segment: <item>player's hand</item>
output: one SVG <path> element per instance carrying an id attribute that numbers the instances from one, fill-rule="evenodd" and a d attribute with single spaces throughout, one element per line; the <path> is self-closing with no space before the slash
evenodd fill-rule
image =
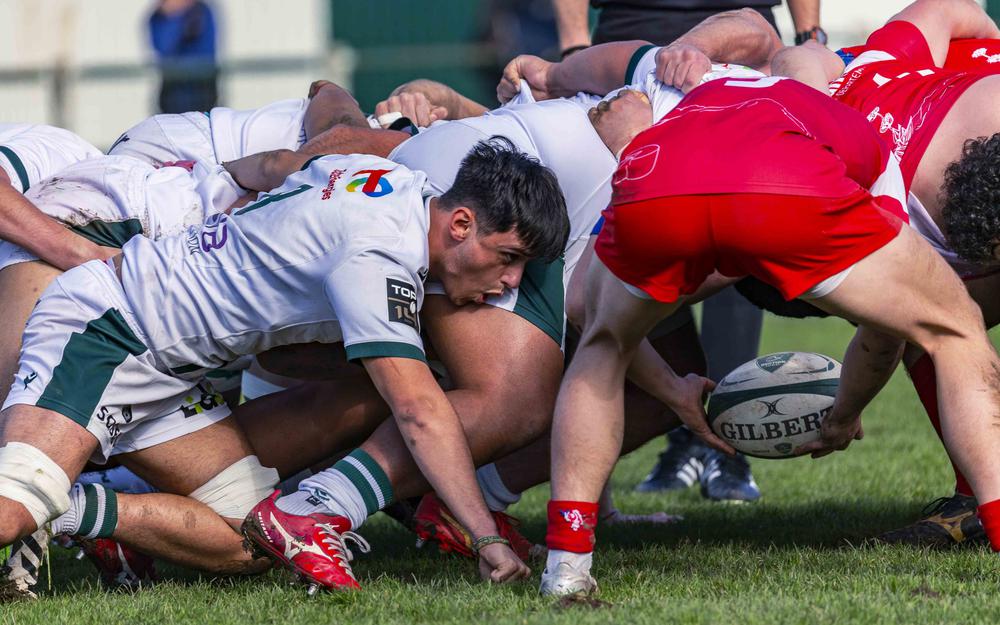
<path id="1" fill-rule="evenodd" d="M 735 450 L 712 431 L 708 423 L 704 405 L 707 394 L 715 388 L 716 383 L 709 379 L 693 374 L 689 374 L 683 377 L 678 377 L 674 387 L 670 390 L 668 406 L 689 429 L 710 446 L 728 455 L 735 455 Z"/>
<path id="2" fill-rule="evenodd" d="M 442 106 L 435 105 L 428 100 L 425 94 L 418 92 L 404 92 L 393 95 L 377 104 L 375 108 L 376 118 L 392 113 L 398 113 L 407 118 L 419 127 L 429 127 L 432 122 L 448 118 L 448 109 Z"/>
<path id="3" fill-rule="evenodd" d="M 821 436 L 820 440 L 800 446 L 793 451 L 794 455 L 802 455 L 809 453 L 814 458 L 820 458 L 836 451 L 845 450 L 853 440 L 860 440 L 864 436 L 860 413 L 854 414 L 841 415 L 835 404 L 829 415 L 824 419 L 820 429 Z"/>
<path id="4" fill-rule="evenodd" d="M 522 80 L 527 81 L 536 100 L 545 100 L 555 97 L 547 92 L 549 73 L 555 64 L 533 55 L 520 55 L 511 60 L 504 69 L 502 78 L 497 87 L 497 98 L 502 103 L 508 102 L 520 93 L 520 84 Z"/>
<path id="5" fill-rule="evenodd" d="M 520 560 L 510 547 L 502 543 L 493 543 L 482 548 L 479 552 L 479 568 L 482 578 L 493 583 L 504 583 L 524 579 L 530 576 L 531 572 L 530 568 Z"/>
<path id="6" fill-rule="evenodd" d="M 711 70 L 711 60 L 698 48 L 689 44 L 675 43 L 660 49 L 656 56 L 656 77 L 665 84 L 680 89 L 685 94 L 699 85 L 705 74 Z"/>

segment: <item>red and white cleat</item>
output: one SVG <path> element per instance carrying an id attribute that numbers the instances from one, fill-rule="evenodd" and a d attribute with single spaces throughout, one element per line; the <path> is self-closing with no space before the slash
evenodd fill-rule
<path id="1" fill-rule="evenodd" d="M 293 515 L 280 510 L 275 503 L 281 492 L 276 490 L 270 497 L 257 504 L 250 512 L 242 526 L 243 534 L 254 546 L 291 570 L 309 584 L 309 595 L 314 594 L 318 586 L 333 590 L 361 589 L 350 566 L 353 555 L 346 545 L 346 541 L 352 541 L 361 553 L 369 553 L 370 547 L 363 538 L 350 530 L 350 522 L 346 517 L 314 513 L 308 516 Z"/>
<path id="2" fill-rule="evenodd" d="M 475 558 L 472 537 L 452 514 L 442 501 L 432 492 L 423 497 L 414 515 L 415 532 L 418 537 L 417 546 L 421 547 L 428 542 L 436 542 L 440 551 L 453 553 L 469 558 Z M 503 512 L 492 512 L 500 536 L 506 538 L 515 554 L 524 561 L 545 556 L 546 551 L 545 547 L 533 543 L 523 536 L 517 528 L 520 524 L 519 520 Z"/>
<path id="3" fill-rule="evenodd" d="M 73 541 L 87 558 L 93 563 L 99 572 L 102 585 L 111 590 L 138 590 L 144 585 L 149 585 L 157 579 L 154 559 L 146 555 L 109 538 L 86 539 L 74 537 Z"/>

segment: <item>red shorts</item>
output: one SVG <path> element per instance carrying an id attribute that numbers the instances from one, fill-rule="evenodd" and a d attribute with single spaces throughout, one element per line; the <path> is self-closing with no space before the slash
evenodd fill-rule
<path id="1" fill-rule="evenodd" d="M 751 275 L 777 288 L 790 301 L 824 280 L 847 269 L 896 237 L 902 222 L 879 207 L 865 190 L 860 190 L 846 197 L 832 198 L 762 194 L 733 194 L 670 196 L 613 206 L 604 211 L 605 223 L 596 245 L 596 254 L 619 279 L 663 302 L 674 302 L 680 296 L 693 293 L 714 270 L 731 277 Z"/>

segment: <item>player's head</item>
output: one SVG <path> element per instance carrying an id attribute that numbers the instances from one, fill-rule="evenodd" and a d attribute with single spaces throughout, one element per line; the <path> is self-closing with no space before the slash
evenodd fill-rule
<path id="1" fill-rule="evenodd" d="M 534 159 L 517 150 L 507 138 L 493 137 L 477 144 L 463 160 L 453 185 L 437 202 L 436 234 L 438 245 L 432 245 L 431 269 L 453 302 L 459 304 L 477 301 L 518 285 L 528 259 L 539 258 L 551 263 L 563 253 L 569 234 L 569 222 L 563 196 L 553 173 Z"/>
<path id="2" fill-rule="evenodd" d="M 646 95 L 631 89 L 622 89 L 614 95 L 603 100 L 588 112 L 588 117 L 595 130 L 610 151 L 617 157 L 635 136 L 652 125 L 653 121 L 652 105 Z"/>
<path id="3" fill-rule="evenodd" d="M 964 146 L 961 158 L 946 167 L 943 194 L 942 216 L 944 221 L 944 232 L 949 245 L 963 260 L 981 263 L 992 262 L 1000 260 L 1000 179 L 1000 132 L 991 136 L 968 140 Z"/>

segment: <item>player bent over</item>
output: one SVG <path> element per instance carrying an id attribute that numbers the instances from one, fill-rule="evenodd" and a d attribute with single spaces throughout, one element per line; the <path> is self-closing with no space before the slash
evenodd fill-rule
<path id="1" fill-rule="evenodd" d="M 215 215 L 186 233 L 155 242 L 137 236 L 111 264 L 93 261 L 62 275 L 45 293 L 28 323 L 18 375 L 3 409 L 0 457 L 0 542 L 8 543 L 69 508 L 69 484 L 91 454 L 98 460 L 122 452 L 121 461 L 167 493 L 195 494 L 234 526 L 276 481 L 275 472 L 263 468 L 251 454 L 232 466 L 212 466 L 213 458 L 232 457 L 231 447 L 205 458 L 198 450 L 214 445 L 202 433 L 234 427 L 224 405 L 189 415 L 178 406 L 210 370 L 241 356 L 296 342 L 343 344 L 349 359 L 360 360 L 390 407 L 419 465 L 463 523 L 486 541 L 480 552 L 484 569 L 498 582 L 527 575 L 527 569 L 506 546 L 489 538 L 497 532 L 481 498 L 468 497 L 476 483 L 461 425 L 424 362 L 417 321 L 425 275 L 439 278 L 454 303 L 470 302 L 517 285 L 528 257 L 554 257 L 562 250 L 568 229 L 564 203 L 551 173 L 500 141 L 480 144 L 467 159 L 453 188 L 440 197 L 425 197 L 425 176 L 373 156 L 315 158 L 273 193 L 231 215 Z M 309 579 L 329 587 L 356 587 L 344 543 L 344 519 L 330 516 L 294 517 L 276 511 L 259 519 L 256 535 L 282 541 L 271 548 Z M 216 531 L 218 549 L 232 557 L 240 538 L 221 521 L 192 534 L 195 542 Z M 179 507 L 201 505 L 175 496 Z M 481 179 L 497 181 L 483 188 Z M 236 445 L 246 440 L 236 431 Z"/>
<path id="2" fill-rule="evenodd" d="M 819 46 L 782 50 L 775 58 L 773 69 L 805 80 L 863 114 L 898 155 L 909 195 L 909 222 L 959 274 L 982 311 L 988 328 L 1000 323 L 1000 311 L 995 293 L 1000 282 L 995 248 L 1000 232 L 994 216 L 996 152 L 1000 143 L 1000 116 L 993 105 L 1000 93 L 1000 75 L 986 61 L 997 40 L 979 38 L 1000 36 L 1000 30 L 979 4 L 970 0 L 918 0 L 890 19 L 886 25 L 873 33 L 864 45 L 840 51 L 841 57 Z M 976 515 L 977 503 L 969 482 L 955 463 L 955 495 L 937 500 L 920 521 L 877 537 L 884 542 L 945 546 L 986 539 Z M 914 346 L 909 346 L 903 358 L 919 397 L 940 436 L 941 429 L 933 361 Z"/>
<path id="3" fill-rule="evenodd" d="M 866 190 L 877 176 L 884 147 L 862 117 L 794 80 L 768 79 L 719 81 L 697 88 L 664 120 L 641 134 L 625 149 L 614 181 L 615 195 L 597 245 L 598 258 L 587 278 L 587 304 L 582 341 L 560 390 L 553 430 L 552 499 L 549 503 L 547 541 L 550 551 L 540 590 L 547 594 L 587 593 L 597 588 L 591 575 L 596 499 L 616 460 L 621 434 L 623 383 L 628 369 L 641 369 L 667 387 L 673 372 L 636 349 L 645 333 L 716 271 L 726 276 L 752 275 L 778 288 L 786 299 L 808 297 L 822 309 L 860 324 L 846 355 L 842 382 L 833 411 L 823 424 L 821 442 L 798 450 L 819 455 L 844 447 L 861 434 L 860 412 L 890 377 L 903 339 L 922 346 L 938 366 L 946 438 L 959 463 L 972 471 L 974 487 L 984 502 L 1000 499 L 1000 444 L 991 427 L 1000 411 L 1000 360 L 986 337 L 981 316 L 953 272 L 920 237 L 884 210 Z M 711 443 L 724 448 L 699 412 L 688 424 Z M 703 169 L 722 153 L 728 160 L 706 177 Z M 878 296 L 887 283 L 898 289 L 891 303 Z M 986 529 L 1000 540 L 1000 526 Z"/>

